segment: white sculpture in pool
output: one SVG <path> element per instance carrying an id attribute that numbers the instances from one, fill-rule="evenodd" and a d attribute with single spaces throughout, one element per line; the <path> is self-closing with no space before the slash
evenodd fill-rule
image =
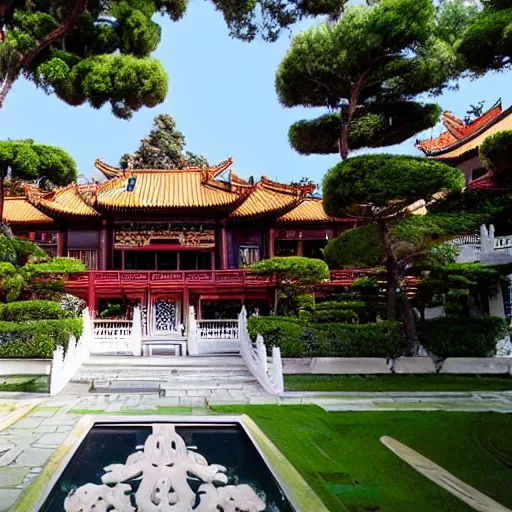
<path id="1" fill-rule="evenodd" d="M 226 467 L 215 464 L 209 464 L 203 456 L 187 449 L 185 442 L 176 432 L 173 424 L 152 424 L 153 432 L 146 440 L 143 451 L 137 451 L 128 457 L 125 464 L 113 464 L 104 468 L 106 472 L 102 477 L 102 485 L 88 483 L 69 493 L 64 502 L 65 512 L 245 512 L 262 512 L 266 506 L 264 502 L 249 485 L 227 485 Z M 197 496 L 188 483 L 190 474 L 203 482 L 198 489 L 199 502 L 196 507 Z M 132 500 L 132 488 L 127 482 L 134 479 L 140 480 L 140 485 L 134 496 L 135 507 Z"/>

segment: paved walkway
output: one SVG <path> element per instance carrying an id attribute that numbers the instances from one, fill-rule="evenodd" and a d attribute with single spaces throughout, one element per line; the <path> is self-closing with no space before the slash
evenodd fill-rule
<path id="1" fill-rule="evenodd" d="M 217 405 L 248 404 L 316 404 L 328 411 L 436 410 L 447 411 L 491 411 L 512 414 L 512 391 L 505 392 L 443 393 L 328 393 L 289 392 L 278 398 L 270 396 L 241 396 L 237 398 L 223 399 L 187 396 L 175 397 L 160 397 L 156 394 L 89 394 L 79 386 L 73 386 L 55 397 L 18 393 L 0 393 L 0 512 L 7 511 L 33 478 L 38 475 L 46 461 L 64 441 L 83 414 L 129 414 L 133 415 L 156 414 L 211 414 L 210 407 Z"/>

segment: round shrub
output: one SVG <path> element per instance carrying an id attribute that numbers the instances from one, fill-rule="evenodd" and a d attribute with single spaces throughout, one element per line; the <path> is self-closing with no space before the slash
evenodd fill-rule
<path id="1" fill-rule="evenodd" d="M 19 322 L 32 320 L 57 319 L 66 318 L 70 316 L 67 312 L 63 310 L 60 304 L 56 302 L 45 300 L 26 300 L 28 301 L 12 302 L 6 304 L 0 305 L 0 321 L 14 321 Z"/>
<path id="2" fill-rule="evenodd" d="M 439 357 L 445 358 L 452 357 L 489 357 L 494 355 L 496 351 L 496 342 L 508 335 L 505 321 L 501 318 L 492 316 L 472 317 L 450 316 L 452 315 L 420 323 L 418 327 L 418 333 L 421 343 Z"/>
<path id="3" fill-rule="evenodd" d="M 505 130 L 497 133 L 486 138 L 481 145 L 479 149 L 479 155 L 480 159 L 487 169 L 496 171 L 497 173 L 512 169 L 512 130 Z"/>
<path id="4" fill-rule="evenodd" d="M 373 267 L 379 264 L 383 257 L 383 253 L 377 228 L 375 224 L 370 224 L 349 230 L 328 242 L 324 250 L 324 258 L 330 269 L 340 269 L 344 267 L 351 267 L 362 268 Z"/>
<path id="5" fill-rule="evenodd" d="M 252 339 L 256 338 L 258 334 L 262 335 L 268 348 L 274 346 L 280 347 L 282 357 L 302 357 L 305 353 L 304 343 L 302 338 L 303 332 L 303 326 L 295 320 L 291 318 L 273 316 L 275 317 L 251 317 L 248 322 L 248 330 Z"/>

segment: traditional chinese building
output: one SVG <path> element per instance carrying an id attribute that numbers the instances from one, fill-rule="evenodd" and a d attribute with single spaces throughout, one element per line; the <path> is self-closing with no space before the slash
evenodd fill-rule
<path id="1" fill-rule="evenodd" d="M 211 316 L 219 304 L 230 302 L 244 303 L 248 309 L 268 309 L 274 300 L 275 284 L 244 270 L 248 266 L 266 257 L 295 255 L 321 258 L 323 248 L 328 240 L 354 225 L 354 220 L 332 218 L 325 213 L 321 200 L 310 197 L 314 187 L 285 185 L 263 178 L 255 183 L 243 180 L 231 170 L 233 160 L 229 159 L 214 167 L 173 170 L 120 170 L 97 160 L 94 165 L 107 178 L 102 183 L 82 186 L 72 185 L 50 192 L 27 185 L 25 197 L 6 197 L 4 216 L 16 235 L 33 240 L 51 254 L 78 258 L 90 269 L 86 274 L 70 276 L 67 285 L 69 292 L 85 299 L 92 310 L 100 310 L 109 301 L 121 299 L 141 304 L 147 313 L 148 334 L 177 331 L 192 304 L 200 315 Z"/>
<path id="2" fill-rule="evenodd" d="M 488 110 L 473 120 L 467 119 L 460 119 L 449 112 L 445 112 L 441 118 L 446 131 L 442 132 L 439 136 L 422 141 L 417 141 L 416 146 L 429 158 L 438 160 L 458 168 L 464 173 L 468 185 L 484 176 L 487 172 L 479 158 L 478 153 L 479 147 L 487 137 L 500 131 L 512 129 L 512 106 L 506 110 L 502 109 L 501 101 L 498 101 Z M 488 180 L 483 180 L 471 188 L 489 188 L 483 185 Z"/>

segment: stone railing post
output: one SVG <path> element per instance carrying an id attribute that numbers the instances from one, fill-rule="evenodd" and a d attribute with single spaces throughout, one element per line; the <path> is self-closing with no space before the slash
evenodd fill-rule
<path id="1" fill-rule="evenodd" d="M 142 356 L 142 332 L 141 311 L 139 306 L 135 306 L 133 310 L 133 314 L 131 334 L 131 344 L 132 352 L 134 356 Z"/>
<path id="2" fill-rule="evenodd" d="M 188 347 L 188 355 L 198 355 L 197 330 L 197 324 L 194 306 L 190 306 L 188 316 L 187 342 Z"/>
<path id="3" fill-rule="evenodd" d="M 272 379 L 274 386 L 275 392 L 279 394 L 284 392 L 284 380 L 282 362 L 280 348 L 273 346 L 272 349 L 272 360 L 273 364 L 272 373 Z"/>

